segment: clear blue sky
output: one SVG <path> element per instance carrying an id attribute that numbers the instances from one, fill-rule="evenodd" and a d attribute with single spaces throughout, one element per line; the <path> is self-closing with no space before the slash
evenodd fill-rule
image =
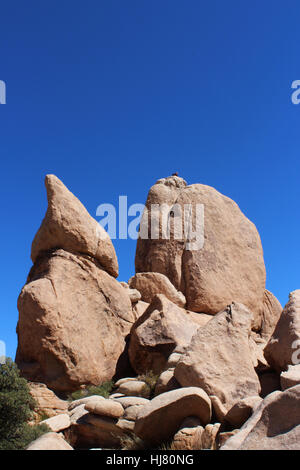
<path id="1" fill-rule="evenodd" d="M 267 270 L 267 287 L 285 304 L 289 292 L 299 287 L 300 251 L 299 186 L 300 107 L 291 103 L 291 82 L 300 78 L 300 1 L 182 0 L 27 0 L 1 2 L 0 57 L 0 79 L 7 83 L 7 105 L 0 105 L 1 205 L 1 315 L 0 338 L 6 342 L 8 355 L 14 357 L 16 345 L 17 298 L 30 268 L 30 245 L 46 210 L 46 198 L 43 181 L 46 173 L 54 173 L 79 197 L 93 216 L 99 203 L 117 203 L 118 195 L 128 195 L 128 203 L 144 202 L 149 188 L 157 179 L 177 171 L 190 183 L 201 182 L 212 186 L 236 201 L 247 216 L 256 224 L 262 239 Z M 115 241 L 120 267 L 120 280 L 127 280 L 134 272 L 135 241 Z"/>

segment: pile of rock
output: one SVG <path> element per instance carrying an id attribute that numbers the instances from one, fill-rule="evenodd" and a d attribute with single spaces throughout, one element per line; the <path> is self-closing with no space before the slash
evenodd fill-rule
<path id="1" fill-rule="evenodd" d="M 39 415 L 44 411 L 51 417 L 45 421 L 53 431 L 33 444 L 29 448 L 110 448 L 120 446 L 123 438 L 135 436 L 153 448 L 171 441 L 173 449 L 299 449 L 300 435 L 299 397 L 300 387 L 300 289 L 291 293 L 289 302 L 283 310 L 274 295 L 265 289 L 265 269 L 260 238 L 255 227 L 242 213 L 235 203 L 212 188 L 202 185 L 187 185 L 185 181 L 175 176 L 160 180 L 150 189 L 141 226 L 141 232 L 150 220 L 162 223 L 157 211 L 152 213 L 152 204 L 169 204 L 170 239 L 138 238 L 136 255 L 136 274 L 126 283 L 117 281 L 118 263 L 113 246 L 108 236 L 81 204 L 54 175 L 46 177 L 48 209 L 44 220 L 32 244 L 33 267 L 19 297 L 18 348 L 16 360 L 24 376 L 33 382 L 31 389 L 39 404 Z M 204 242 L 198 249 L 190 249 L 190 239 L 175 236 L 179 213 L 187 204 L 193 212 L 199 204 L 205 208 Z M 114 391 L 108 399 L 97 396 L 88 397 L 68 403 L 60 399 L 70 392 L 111 379 L 117 380 Z M 142 377 L 150 372 L 158 377 L 154 390 L 149 388 Z"/>

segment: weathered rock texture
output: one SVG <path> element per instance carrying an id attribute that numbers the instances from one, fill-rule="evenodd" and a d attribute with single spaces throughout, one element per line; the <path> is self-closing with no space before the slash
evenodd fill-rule
<path id="1" fill-rule="evenodd" d="M 260 389 L 259 380 L 255 372 L 251 358 L 249 343 L 249 338 L 251 326 L 251 314 L 247 308 L 241 304 L 234 303 L 218 314 L 195 334 L 187 351 L 178 362 L 175 369 L 175 377 L 182 386 L 196 386 L 202 388 L 210 396 L 215 396 L 221 405 L 215 411 L 219 420 L 223 418 L 222 414 L 228 412 L 236 402 L 247 397 L 259 395 Z"/>
<path id="2" fill-rule="evenodd" d="M 69 427 L 71 423 L 70 418 L 68 413 L 64 413 L 66 414 L 62 414 L 55 416 L 54 416 L 42 421 L 41 424 L 45 424 L 54 432 L 59 432 Z"/>
<path id="3" fill-rule="evenodd" d="M 25 377 L 31 380 L 43 382 L 52 389 L 58 391 L 68 391 L 78 389 L 83 384 L 96 384 L 112 378 L 116 371 L 118 361 L 125 347 L 125 337 L 129 332 L 133 318 L 130 299 L 124 288 L 112 277 L 87 257 L 72 254 L 58 249 L 50 256 L 42 257 L 36 262 L 20 295 L 18 302 L 19 315 L 18 332 L 18 346 L 16 361 Z"/>
<path id="4" fill-rule="evenodd" d="M 54 391 L 49 390 L 45 384 L 39 383 L 29 382 L 29 386 L 30 392 L 36 403 L 36 406 L 34 410 L 34 416 L 36 421 L 39 421 L 40 416 L 45 415 L 52 417 L 57 415 L 66 413 L 68 406 L 68 402 L 60 399 L 52 392 Z"/>
<path id="5" fill-rule="evenodd" d="M 282 307 L 280 303 L 276 297 L 272 293 L 267 290 L 265 290 L 263 302 L 263 312 L 261 329 L 260 333 L 263 338 L 267 341 L 270 337 L 274 331 L 274 330 L 282 312 Z"/>
<path id="6" fill-rule="evenodd" d="M 296 365 L 300 363 L 300 290 L 296 290 L 290 294 L 289 301 L 285 307 L 280 317 L 273 334 L 264 351 L 265 356 L 267 361 L 273 368 L 279 372 L 286 370 L 289 365 Z"/>
<path id="7" fill-rule="evenodd" d="M 143 407 L 136 422 L 134 430 L 135 434 L 147 442 L 153 444 L 159 444 L 163 442 L 167 442 L 178 430 L 183 420 L 189 416 L 196 416 L 204 426 L 210 422 L 211 416 L 211 405 L 208 395 L 202 390 L 195 387 L 189 387 L 164 393 L 156 397 Z"/>
<path id="8" fill-rule="evenodd" d="M 94 399 L 85 404 L 85 409 L 88 411 L 97 415 L 110 417 L 111 418 L 119 418 L 124 415 L 124 410 L 123 406 L 119 403 L 113 400 L 109 399 L 103 399 L 103 397 L 99 397 L 95 396 Z"/>
<path id="9" fill-rule="evenodd" d="M 118 263 L 114 248 L 108 235 L 102 227 L 89 214 L 82 204 L 65 186 L 55 175 L 47 175 L 45 179 L 45 183 L 47 191 L 48 207 L 45 217 L 32 243 L 31 258 L 34 263 L 40 255 L 53 249 L 62 248 L 67 251 L 90 255 L 99 261 L 100 265 L 110 274 L 116 278 L 118 275 Z"/>
<path id="10" fill-rule="evenodd" d="M 277 391 L 267 396 L 248 421 L 244 425 L 239 432 L 229 439 L 221 449 L 226 450 L 300 450 L 300 384 L 283 392 Z"/>
<path id="11" fill-rule="evenodd" d="M 132 366 L 137 373 L 141 373 L 152 370 L 157 373 L 161 372 L 166 364 L 168 358 L 175 348 L 183 348 L 188 345 L 192 337 L 196 332 L 201 321 L 205 324 L 209 320 L 213 318 L 207 315 L 203 315 L 187 311 L 179 307 L 169 300 L 162 294 L 157 294 L 145 312 L 137 321 L 132 329 L 130 338 L 129 349 L 129 357 Z"/>
<path id="12" fill-rule="evenodd" d="M 262 398 L 257 396 L 252 397 L 248 397 L 237 402 L 229 411 L 225 417 L 225 421 L 230 424 L 235 428 L 240 428 L 248 419 L 253 413 L 256 408 L 261 404 Z"/>
<path id="13" fill-rule="evenodd" d="M 140 236 L 138 240 L 135 260 L 136 272 L 156 272 L 164 274 L 168 277 L 177 290 L 182 291 L 186 298 L 188 310 L 211 314 L 215 314 L 233 301 L 245 304 L 254 314 L 253 327 L 257 329 L 261 327 L 265 286 L 265 270 L 262 247 L 259 235 L 254 225 L 243 214 L 235 202 L 221 194 L 213 188 L 199 184 L 187 186 L 183 179 L 173 176 L 158 181 L 149 191 L 146 205 L 148 212 L 144 214 L 141 225 Z M 197 204 L 204 204 L 204 247 L 201 246 L 201 240 L 192 247 L 188 243 L 184 235 L 179 239 L 177 224 L 179 218 L 178 228 L 182 219 L 177 208 L 182 208 L 186 204 L 190 204 L 195 218 Z M 153 220 L 158 220 L 160 215 L 150 206 L 154 204 L 169 204 L 170 239 L 163 239 L 160 231 L 160 239 L 151 239 L 151 228 L 150 219 L 152 214 Z M 149 239 L 144 239 L 147 234 Z"/>
<path id="14" fill-rule="evenodd" d="M 176 304 L 180 307 L 184 307 L 186 303 L 186 300 L 182 292 L 176 290 L 174 286 L 166 276 L 160 273 L 148 272 L 150 273 L 138 273 L 129 280 L 129 286 L 134 289 L 137 289 L 141 294 L 143 301 L 150 303 L 153 299 L 156 294 L 163 294 L 171 301 Z"/>
<path id="15" fill-rule="evenodd" d="M 82 205 L 55 176 L 47 176 L 46 183 L 48 194 L 48 211 L 40 229 L 33 243 L 33 259 L 35 263 L 18 299 L 19 319 L 17 330 L 18 334 L 18 345 L 16 361 L 23 374 L 27 379 L 44 383 L 55 391 L 67 392 L 80 388 L 81 385 L 98 384 L 113 377 L 123 365 L 126 338 L 135 319 L 128 292 L 110 274 L 117 275 L 117 264 L 114 249 L 109 239 L 97 238 L 97 222 L 91 218 Z"/>

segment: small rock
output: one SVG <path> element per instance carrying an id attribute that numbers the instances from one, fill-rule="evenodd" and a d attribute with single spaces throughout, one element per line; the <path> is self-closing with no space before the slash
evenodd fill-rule
<path id="1" fill-rule="evenodd" d="M 135 381 L 124 382 L 118 387 L 117 392 L 121 393 L 127 396 L 140 396 L 145 398 L 149 398 L 150 390 L 148 386 L 142 381 L 135 380 Z"/>
<path id="2" fill-rule="evenodd" d="M 73 450 L 73 448 L 59 435 L 54 432 L 50 432 L 43 435 L 31 443 L 29 445 L 26 450 Z"/>
<path id="3" fill-rule="evenodd" d="M 69 427 L 71 424 L 70 418 L 68 414 L 62 414 L 55 416 L 42 421 L 40 424 L 45 424 L 54 432 L 58 432 L 63 430 Z"/>

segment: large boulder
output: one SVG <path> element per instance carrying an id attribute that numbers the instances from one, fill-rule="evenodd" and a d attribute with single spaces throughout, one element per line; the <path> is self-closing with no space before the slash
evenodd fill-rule
<path id="1" fill-rule="evenodd" d="M 185 181 L 173 175 L 158 181 L 149 191 L 144 215 L 142 219 L 135 260 L 136 272 L 157 272 L 166 275 L 177 290 L 182 291 L 187 301 L 187 309 L 208 314 L 216 314 L 234 300 L 246 305 L 254 314 L 253 327 L 259 330 L 261 326 L 266 274 L 260 237 L 253 223 L 244 216 L 235 202 L 209 186 L 197 184 L 187 186 Z M 167 220 L 170 231 L 169 240 L 163 232 L 163 220 Z M 150 233 L 154 223 L 159 229 L 159 237 Z M 186 224 L 187 231 L 182 230 L 185 212 L 185 221 L 193 219 L 194 223 Z M 162 209 L 164 215 L 162 218 L 158 207 Z M 197 208 L 199 214 L 196 220 Z"/>
<path id="2" fill-rule="evenodd" d="M 128 283 L 131 288 L 136 289 L 141 293 L 142 300 L 150 304 L 156 294 L 163 294 L 171 301 L 176 304 L 180 307 L 184 307 L 186 303 L 186 300 L 182 292 L 176 290 L 174 286 L 166 276 L 160 273 L 148 272 L 150 273 L 138 273 L 129 280 Z"/>
<path id="3" fill-rule="evenodd" d="M 129 296 L 124 288 L 92 259 L 85 255 L 74 254 L 58 249 L 49 256 L 40 256 L 33 267 L 18 300 L 19 320 L 17 329 L 18 335 L 18 345 L 16 361 L 24 376 L 30 380 L 44 383 L 54 391 L 67 392 L 78 389 L 84 384 L 98 384 L 113 377 L 118 369 L 120 357 L 125 349 L 125 338 L 128 334 L 134 319 Z"/>
<path id="4" fill-rule="evenodd" d="M 249 342 L 252 315 L 246 307 L 241 304 L 233 303 L 223 311 L 218 314 L 195 334 L 187 351 L 180 359 L 175 368 L 175 377 L 183 387 L 191 386 L 203 388 L 208 395 L 216 398 L 213 403 L 218 419 L 222 420 L 225 414 L 234 406 L 236 402 L 247 397 L 259 395 L 260 389 L 259 380 L 252 363 Z M 215 407 L 215 403 L 221 406 Z"/>
<path id="5" fill-rule="evenodd" d="M 136 422 L 134 430 L 135 434 L 148 443 L 155 445 L 168 441 L 178 430 L 181 424 L 186 417 L 193 416 L 199 418 L 202 426 L 208 424 L 211 418 L 211 403 L 209 398 L 203 390 L 195 387 L 188 387 L 177 390 L 169 391 L 158 396 L 153 399 L 141 409 Z"/>
<path id="6" fill-rule="evenodd" d="M 259 406 L 251 417 L 238 432 L 225 443 L 221 450 L 300 450 L 300 384 L 283 392 L 277 391 L 267 396 Z"/>
<path id="7" fill-rule="evenodd" d="M 162 294 L 158 294 L 153 299 L 151 303 L 145 312 L 135 323 L 131 331 L 129 347 L 129 356 L 131 364 L 135 371 L 139 374 L 152 370 L 156 373 L 160 373 L 163 370 L 169 356 L 175 348 L 183 348 L 189 344 L 193 336 L 200 326 L 199 319 L 201 318 L 204 324 L 212 318 L 214 318 L 207 315 L 203 315 L 187 311 L 179 307 L 169 300 Z"/>
<path id="8" fill-rule="evenodd" d="M 47 175 L 45 179 L 45 183 L 47 191 L 48 207 L 45 217 L 32 243 L 31 258 L 34 263 L 44 253 L 57 248 L 62 248 L 67 251 L 89 255 L 96 259 L 105 270 L 114 277 L 118 277 L 118 264 L 116 254 L 110 238 L 104 229 L 89 214 L 82 204 L 66 187 L 55 175 Z"/>
<path id="9" fill-rule="evenodd" d="M 264 350 L 265 357 L 270 366 L 279 372 L 287 370 L 289 365 L 296 365 L 300 363 L 300 289 L 292 292 L 289 297 L 289 301 L 285 307 L 280 317 L 275 329 L 267 345 Z"/>

